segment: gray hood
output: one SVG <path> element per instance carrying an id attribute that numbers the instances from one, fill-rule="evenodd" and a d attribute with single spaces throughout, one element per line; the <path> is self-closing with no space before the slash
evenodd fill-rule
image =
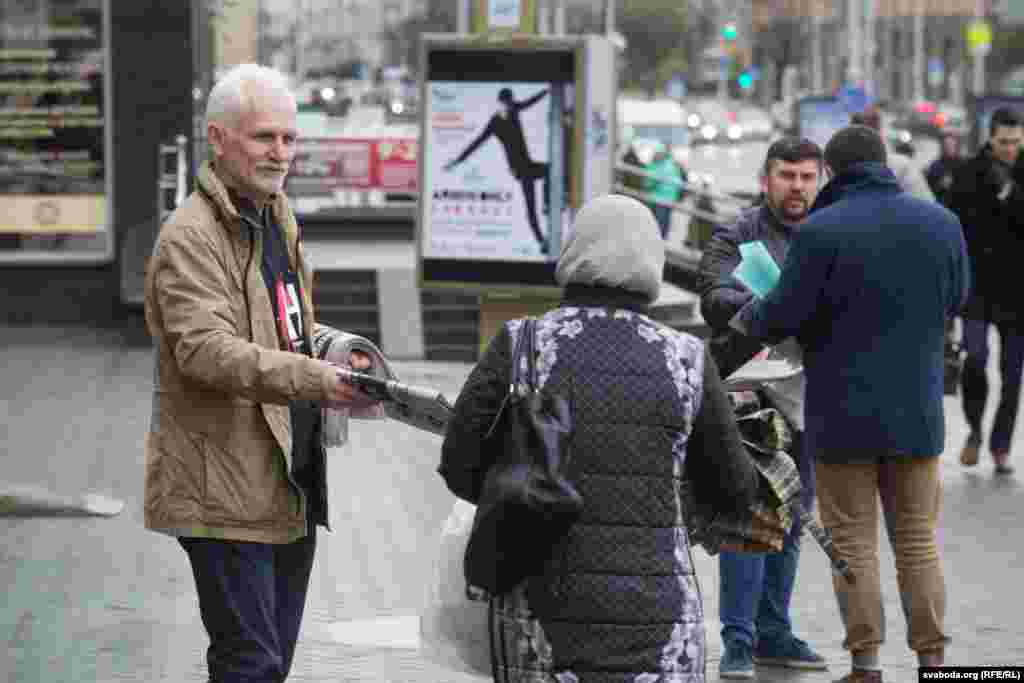
<path id="1" fill-rule="evenodd" d="M 633 198 L 622 195 L 604 195 L 593 199 L 586 203 L 577 214 L 572 232 L 561 253 L 556 272 L 556 281 L 563 286 L 570 284 L 599 285 L 615 287 L 644 295 L 651 303 L 658 299 L 665 260 L 664 243 L 652 212 L 643 204 Z"/>

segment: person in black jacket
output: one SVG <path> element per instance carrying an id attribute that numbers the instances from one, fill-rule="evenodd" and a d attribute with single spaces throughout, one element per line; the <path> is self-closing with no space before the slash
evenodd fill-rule
<path id="1" fill-rule="evenodd" d="M 989 445 L 997 474 L 1010 474 L 1014 469 L 1007 463 L 1018 409 L 1024 358 L 1024 299 L 1018 289 L 1005 284 L 1006 276 L 1019 267 L 1024 250 L 1024 162 L 1020 152 L 1024 139 L 1024 117 L 1007 107 L 995 110 L 991 119 L 989 140 L 978 153 L 956 172 L 950 192 L 950 206 L 962 222 L 974 279 L 971 296 L 963 312 L 963 344 L 967 353 L 962 376 L 962 406 L 971 431 L 960 453 L 961 464 L 969 467 L 977 464 L 983 440 L 982 422 L 988 391 L 986 372 L 989 325 L 995 325 L 1000 337 L 1001 396 L 990 434 Z"/>
<path id="2" fill-rule="evenodd" d="M 925 169 L 925 177 L 936 198 L 940 203 L 949 208 L 951 201 L 951 190 L 955 173 L 965 161 L 961 149 L 961 137 L 956 130 L 946 129 L 942 134 L 942 146 L 940 156 L 931 162 Z"/>
<path id="3" fill-rule="evenodd" d="M 715 229 L 703 252 L 698 279 L 702 315 L 711 327 L 710 351 L 725 378 L 764 348 L 761 342 L 729 328 L 729 320 L 755 295 L 732 274 L 741 261 L 740 244 L 761 241 L 777 264 L 782 267 L 792 237 L 814 202 L 823 172 L 823 151 L 810 140 L 788 137 L 771 144 L 761 174 L 763 203 L 742 213 L 735 223 Z M 721 678 L 752 678 L 754 665 L 776 664 L 801 669 L 826 669 L 826 660 L 793 634 L 789 609 L 800 553 L 801 526 L 796 522 L 787 535 L 781 552 L 765 554 L 721 552 L 719 561 L 720 579 L 719 613 L 724 652 L 719 666 Z M 795 436 L 790 453 L 798 467 L 802 484 L 801 503 L 810 510 L 814 500 L 814 460 L 802 449 L 804 381 L 802 375 L 774 388 L 779 410 L 788 417 Z"/>

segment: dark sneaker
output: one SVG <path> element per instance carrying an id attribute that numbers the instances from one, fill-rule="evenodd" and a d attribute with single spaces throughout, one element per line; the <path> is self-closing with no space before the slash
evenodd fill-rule
<path id="1" fill-rule="evenodd" d="M 882 672 L 877 670 L 872 670 L 858 669 L 854 668 L 850 673 L 834 682 L 835 683 L 882 683 Z"/>
<path id="2" fill-rule="evenodd" d="M 798 669 L 821 670 L 827 669 L 827 662 L 822 656 L 813 651 L 807 643 L 796 637 L 792 637 L 787 640 L 777 643 L 759 643 L 752 660 L 759 665 L 776 666 Z"/>
<path id="3" fill-rule="evenodd" d="M 1000 475 L 1011 475 L 1014 471 L 1014 467 L 1008 464 L 1009 452 L 1007 451 L 1001 451 L 992 453 L 995 464 L 995 474 Z"/>
<path id="4" fill-rule="evenodd" d="M 979 435 L 971 434 L 968 438 L 960 453 L 960 462 L 963 466 L 970 467 L 977 465 L 979 458 L 979 453 L 982 441 Z"/>
<path id="5" fill-rule="evenodd" d="M 725 643 L 723 655 L 719 665 L 719 674 L 721 678 L 736 679 L 753 679 L 754 673 L 751 646 L 741 641 Z"/>

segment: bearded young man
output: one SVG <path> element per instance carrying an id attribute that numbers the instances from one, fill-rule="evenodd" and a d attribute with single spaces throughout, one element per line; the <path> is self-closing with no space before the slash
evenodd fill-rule
<path id="1" fill-rule="evenodd" d="M 801 345 L 807 385 L 804 446 L 814 459 L 820 516 L 840 557 L 847 561 L 857 581 L 833 573 L 833 585 L 845 631 L 843 647 L 850 652 L 851 670 L 840 683 L 883 683 L 879 653 L 887 634 L 880 570 L 879 529 L 883 519 L 893 553 L 909 644 L 921 667 L 942 666 L 949 638 L 945 630 L 946 589 L 937 532 L 942 493 L 939 458 L 945 447 L 944 383 L 944 344 L 946 320 L 965 304 L 971 277 L 963 233 L 956 216 L 936 202 L 918 199 L 903 191 L 894 173 L 886 166 L 887 150 L 876 130 L 856 124 L 836 132 L 823 153 L 831 179 L 820 192 L 806 221 L 795 234 L 777 282 L 763 298 L 753 299 L 729 322 L 735 329 L 770 344 L 795 337 Z"/>
<path id="2" fill-rule="evenodd" d="M 732 275 L 741 258 L 739 245 L 760 240 L 781 269 L 791 240 L 815 200 L 823 171 L 823 150 L 810 140 L 789 137 L 780 139 L 769 148 L 760 178 L 764 203 L 743 213 L 734 224 L 717 229 L 704 249 L 698 281 L 702 314 L 712 329 L 710 350 L 724 378 L 764 349 L 762 343 L 730 329 L 729 321 L 755 295 Z M 720 615 L 723 650 L 719 675 L 725 678 L 753 678 L 753 663 L 803 669 L 827 669 L 826 661 L 793 633 L 789 610 L 799 560 L 801 527 L 796 522 L 786 538 L 781 552 L 764 554 L 724 552 L 720 553 Z M 769 396 L 791 425 L 794 435 L 791 454 L 798 467 L 803 488 L 802 503 L 809 510 L 813 504 L 815 483 L 813 463 L 802 447 L 804 381 L 802 375 L 784 383 L 775 383 Z"/>

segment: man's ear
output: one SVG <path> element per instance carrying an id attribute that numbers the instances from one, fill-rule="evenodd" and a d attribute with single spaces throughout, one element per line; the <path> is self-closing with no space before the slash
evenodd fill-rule
<path id="1" fill-rule="evenodd" d="M 219 123 L 210 122 L 207 127 L 207 138 L 216 156 L 218 157 L 223 155 L 226 138 L 226 131 Z"/>

